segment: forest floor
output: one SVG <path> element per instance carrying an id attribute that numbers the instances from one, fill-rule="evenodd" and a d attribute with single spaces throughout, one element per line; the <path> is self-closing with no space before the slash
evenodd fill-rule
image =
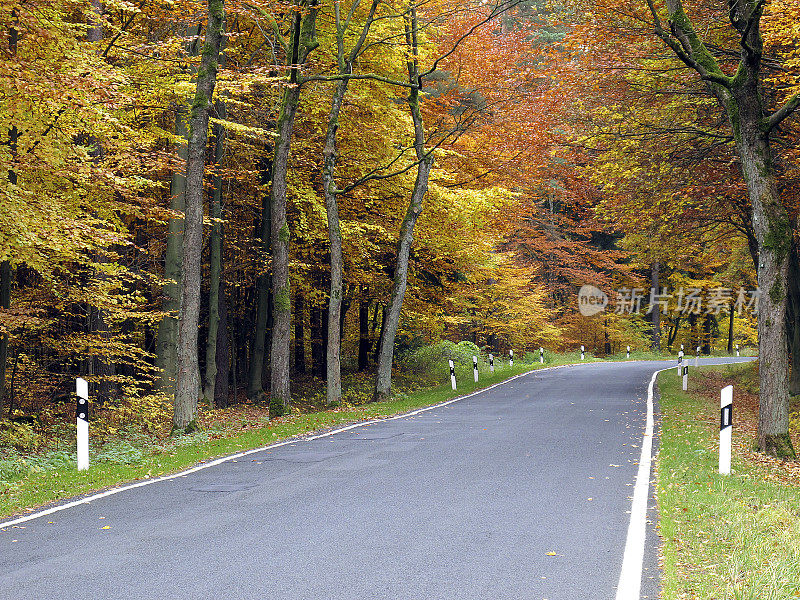
<path id="1" fill-rule="evenodd" d="M 662 425 L 657 488 L 664 574 L 663 595 L 664 600 L 693 599 L 778 600 L 800 599 L 800 462 L 773 459 L 754 450 L 758 417 L 758 366 L 751 364 L 703 368 L 703 377 L 690 377 L 689 392 L 682 392 L 677 374 L 672 369 L 660 375 Z M 732 473 L 726 477 L 718 473 L 720 389 L 729 384 L 734 385 Z M 792 401 L 791 419 L 792 441 L 796 450 L 800 451 L 800 396 Z"/>

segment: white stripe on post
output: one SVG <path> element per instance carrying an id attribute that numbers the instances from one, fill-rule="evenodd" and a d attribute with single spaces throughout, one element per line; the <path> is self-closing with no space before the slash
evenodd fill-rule
<path id="1" fill-rule="evenodd" d="M 542 347 L 540 347 L 540 363 L 543 364 L 544 362 L 544 352 Z"/>
<path id="2" fill-rule="evenodd" d="M 513 350 L 510 350 L 510 361 L 509 365 L 513 367 L 514 361 L 514 354 Z"/>
<path id="3" fill-rule="evenodd" d="M 494 361 L 493 354 L 490 353 L 489 356 L 489 362 L 490 372 L 493 373 L 494 373 Z"/>
<path id="4" fill-rule="evenodd" d="M 733 386 L 729 385 L 721 390 L 720 413 L 720 440 L 719 463 L 719 473 L 726 475 L 730 474 L 731 468 L 732 425 L 732 412 Z"/>
<path id="5" fill-rule="evenodd" d="M 478 374 L 478 361 L 477 356 L 473 356 L 473 363 L 474 379 L 475 383 L 477 383 L 479 379 Z"/>
<path id="6" fill-rule="evenodd" d="M 88 442 L 88 383 L 85 379 L 76 378 L 76 393 L 77 397 L 76 408 L 77 444 L 77 470 L 87 470 L 89 467 Z"/>
<path id="7" fill-rule="evenodd" d="M 454 364 L 453 360 L 449 360 L 450 375 L 451 379 L 452 391 L 456 391 L 457 387 L 456 384 L 456 378 L 455 373 Z"/>

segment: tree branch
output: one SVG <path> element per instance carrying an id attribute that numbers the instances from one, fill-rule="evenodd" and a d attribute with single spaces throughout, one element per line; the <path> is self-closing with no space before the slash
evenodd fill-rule
<path id="1" fill-rule="evenodd" d="M 781 122 L 796 112 L 800 107 L 800 92 L 791 98 L 779 109 L 772 114 L 766 121 L 765 127 L 766 133 L 768 133 L 775 129 Z"/>

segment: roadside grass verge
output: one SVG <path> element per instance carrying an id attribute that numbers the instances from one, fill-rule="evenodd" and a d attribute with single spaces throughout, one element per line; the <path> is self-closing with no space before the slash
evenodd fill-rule
<path id="1" fill-rule="evenodd" d="M 664 574 L 663 595 L 664 600 L 690 599 L 713 600 L 787 600 L 800 598 L 800 463 L 774 460 L 753 450 L 758 416 L 757 367 L 753 364 L 694 369 L 690 372 L 689 391 L 683 393 L 675 369 L 659 374 L 660 401 L 662 418 L 661 445 L 657 466 L 657 489 Z M 732 472 L 728 477 L 718 474 L 720 388 L 734 384 L 734 413 Z M 793 444 L 800 451 L 799 402 L 796 397 L 792 406 Z"/>
<path id="2" fill-rule="evenodd" d="M 300 398 L 296 405 L 303 408 L 285 417 L 270 420 L 267 407 L 240 403 L 227 409 L 200 410 L 201 431 L 185 436 L 156 437 L 143 435 L 134 428 L 120 432 L 118 436 L 90 450 L 90 469 L 79 472 L 75 466 L 74 438 L 60 444 L 71 450 L 50 450 L 36 454 L 0 456 L 0 517 L 20 514 L 54 502 L 129 482 L 169 474 L 218 457 L 268 445 L 292 437 L 364 420 L 392 416 L 435 404 L 485 388 L 517 375 L 540 368 L 578 363 L 573 353 L 563 355 L 549 353 L 543 365 L 537 362 L 516 361 L 512 368 L 506 360 L 496 360 L 493 375 L 485 363 L 481 363 L 479 384 L 473 382 L 472 367 L 457 369 L 458 390 L 453 392 L 449 383 L 413 391 L 400 387 L 391 400 L 377 403 L 366 402 L 370 388 L 369 384 L 351 386 L 354 392 L 346 395 L 342 406 L 325 410 L 307 399 Z M 587 357 L 587 362 L 600 360 Z"/>

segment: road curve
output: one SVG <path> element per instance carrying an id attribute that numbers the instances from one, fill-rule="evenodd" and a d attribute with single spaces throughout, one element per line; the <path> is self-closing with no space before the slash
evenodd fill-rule
<path id="1" fill-rule="evenodd" d="M 654 371 L 676 364 L 672 362 L 594 363 L 537 371 L 465 399 L 404 418 L 383 421 L 310 441 L 302 439 L 187 475 L 102 498 L 0 531 L 0 598 L 12 600 L 85 598 L 254 599 L 574 600 L 613 599 L 621 567 L 646 411 L 647 386 Z M 658 598 L 657 539 L 648 527 L 641 598 Z M 719 363 L 727 359 L 701 359 L 701 363 Z"/>

